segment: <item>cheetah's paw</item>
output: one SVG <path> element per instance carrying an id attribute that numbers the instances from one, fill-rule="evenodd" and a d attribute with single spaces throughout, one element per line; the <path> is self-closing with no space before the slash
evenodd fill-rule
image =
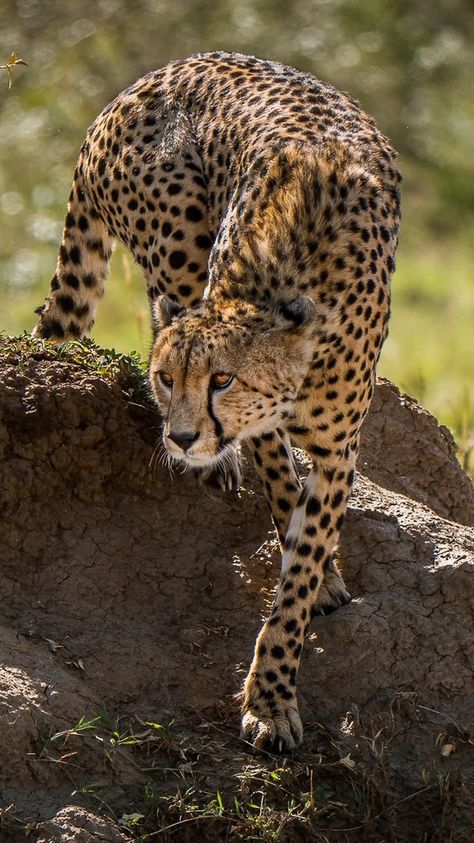
<path id="1" fill-rule="evenodd" d="M 343 579 L 334 562 L 331 561 L 326 570 L 324 580 L 319 590 L 317 599 L 312 610 L 312 615 L 326 615 L 331 613 L 351 601 L 351 596 L 347 590 Z"/>
<path id="2" fill-rule="evenodd" d="M 245 711 L 245 705 L 242 720 L 241 737 L 258 749 L 279 754 L 283 754 L 292 750 L 301 744 L 303 736 L 303 729 L 296 702 L 294 701 L 288 705 L 282 706 L 280 711 L 272 714 L 265 710 L 267 706 L 258 705 L 258 709 L 251 706 Z"/>

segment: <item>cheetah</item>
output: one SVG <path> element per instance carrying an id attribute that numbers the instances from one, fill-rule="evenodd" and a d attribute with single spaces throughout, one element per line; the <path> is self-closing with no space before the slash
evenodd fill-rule
<path id="1" fill-rule="evenodd" d="M 281 572 L 270 614 L 262 626 L 243 691 L 241 736 L 257 748 L 286 752 L 301 744 L 302 728 L 295 686 L 305 634 L 314 614 L 329 612 L 351 599 L 333 559 L 354 478 L 360 428 L 373 393 L 376 366 L 386 334 L 399 225 L 399 182 L 395 152 L 357 102 L 310 75 L 275 62 L 213 51 L 173 62 L 143 77 L 109 103 L 87 132 L 76 168 L 55 275 L 35 329 L 36 336 L 58 341 L 81 336 L 92 327 L 96 303 L 102 294 L 113 244 L 117 239 L 128 246 L 145 275 L 154 335 L 148 375 L 163 418 L 163 443 L 171 459 L 200 470 L 236 471 L 236 450 L 243 441 L 249 447 L 271 511 L 282 550 Z M 313 468 L 302 483 L 292 453 L 292 445 L 307 452 Z"/>

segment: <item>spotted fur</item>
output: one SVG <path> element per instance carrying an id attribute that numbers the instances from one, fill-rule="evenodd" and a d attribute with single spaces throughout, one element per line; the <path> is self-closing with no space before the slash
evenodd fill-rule
<path id="1" fill-rule="evenodd" d="M 57 340 L 80 336 L 92 326 L 97 299 L 101 296 L 114 240 L 125 242 L 144 271 L 156 331 L 150 366 L 151 383 L 164 416 L 164 444 L 173 458 L 204 471 L 230 463 L 230 472 L 236 474 L 236 447 L 244 440 L 250 447 L 282 545 L 282 570 L 272 609 L 259 635 L 244 692 L 242 735 L 259 747 L 294 748 L 303 738 L 296 696 L 296 682 L 303 641 L 313 613 L 332 610 L 350 599 L 332 559 L 353 481 L 361 425 L 372 397 L 376 365 L 387 330 L 389 291 L 399 227 L 399 180 L 392 148 L 355 101 L 312 77 L 270 61 L 216 52 L 177 61 L 139 80 L 110 103 L 90 128 L 80 154 L 70 198 L 61 248 L 50 296 L 41 310 L 36 335 Z M 313 468 L 302 485 L 292 457 L 291 443 L 307 451 Z"/>

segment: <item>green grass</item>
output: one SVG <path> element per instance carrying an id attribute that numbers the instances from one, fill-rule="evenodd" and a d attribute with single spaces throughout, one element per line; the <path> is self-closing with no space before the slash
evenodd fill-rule
<path id="1" fill-rule="evenodd" d="M 464 839 L 456 835 L 466 811 L 467 783 L 456 767 L 456 753 L 465 753 L 470 738 L 450 717 L 419 704 L 413 694 L 400 694 L 376 716 L 362 716 L 355 707 L 344 719 L 344 734 L 315 722 L 307 729 L 305 745 L 295 756 L 280 757 L 264 752 L 251 756 L 246 742 L 234 737 L 235 705 L 229 701 L 218 720 L 195 713 L 169 723 L 158 723 L 131 716 L 114 716 L 104 711 L 85 715 L 67 728 L 37 736 L 32 755 L 37 770 L 59 768 L 71 783 L 71 801 L 114 819 L 129 840 L 150 843 L 154 840 L 262 841 L 269 843 L 310 840 L 375 843 L 392 837 L 394 828 L 415 828 L 416 840 L 422 824 L 434 843 Z M 429 762 L 412 778 L 400 766 L 394 746 L 409 731 L 411 741 L 430 734 Z M 20 830 L 23 820 L 8 808 L 0 814 L 0 830 Z"/>
<path id="2" fill-rule="evenodd" d="M 460 456 L 465 468 L 473 468 L 474 426 L 474 288 L 472 282 L 472 249 L 467 241 L 433 244 L 429 250 L 418 251 L 414 243 L 400 250 L 397 271 L 393 280 L 392 316 L 389 337 L 384 347 L 379 366 L 379 373 L 391 379 L 402 389 L 415 397 L 444 424 L 452 430 L 460 448 Z"/>

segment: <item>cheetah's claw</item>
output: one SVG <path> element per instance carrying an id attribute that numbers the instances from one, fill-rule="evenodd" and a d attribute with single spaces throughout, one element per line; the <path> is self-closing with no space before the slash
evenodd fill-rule
<path id="1" fill-rule="evenodd" d="M 244 713 L 242 720 L 241 737 L 253 745 L 255 749 L 278 754 L 284 754 L 294 749 L 301 744 L 303 736 L 303 729 L 297 708 L 294 706 L 272 717 L 266 717 L 255 713 L 250 709 Z"/>

